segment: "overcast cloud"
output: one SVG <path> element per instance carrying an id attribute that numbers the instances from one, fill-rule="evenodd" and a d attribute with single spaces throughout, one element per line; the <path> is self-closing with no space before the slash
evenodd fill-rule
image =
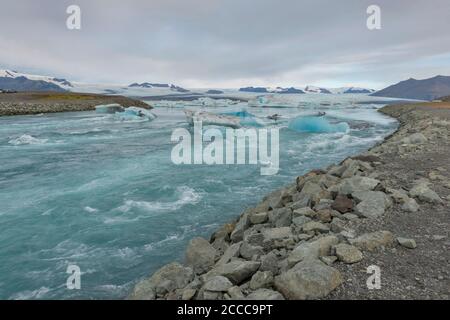
<path id="1" fill-rule="evenodd" d="M 377 88 L 411 77 L 424 78 L 439 74 L 450 75 L 450 0 L 327 0 L 137 0 L 79 0 L 65 1 L 43 0 L 18 0 L 14 1 L 2 1 L 0 15 L 0 67 L 26 72 L 62 76 L 74 81 L 119 83 L 142 82 L 171 82 L 188 87 L 237 87 L 245 85 L 268 85 L 299 86 L 309 84 L 327 86 L 359 85 Z M 66 7 L 71 4 L 80 5 L 82 12 L 82 30 L 68 30 L 66 26 Z M 381 7 L 382 30 L 369 31 L 366 27 L 366 8 L 374 3 Z"/>

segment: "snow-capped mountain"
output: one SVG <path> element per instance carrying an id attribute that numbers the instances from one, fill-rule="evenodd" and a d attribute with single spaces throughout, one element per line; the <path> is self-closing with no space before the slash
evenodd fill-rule
<path id="1" fill-rule="evenodd" d="M 0 88 L 5 89 L 21 91 L 25 90 L 36 91 L 64 91 L 69 90 L 74 87 L 70 82 L 65 79 L 47 76 L 34 75 L 21 73 L 16 71 L 10 70 L 0 70 Z"/>
<path id="2" fill-rule="evenodd" d="M 268 93 L 289 94 L 301 94 L 306 93 L 302 90 L 297 88 L 291 87 L 286 88 L 280 87 L 273 88 L 267 87 L 256 87 L 250 86 L 252 87 L 244 87 L 239 89 L 240 92 L 261 93 Z"/>
<path id="3" fill-rule="evenodd" d="M 182 93 L 186 93 L 190 91 L 174 84 L 150 83 L 134 83 L 130 85 L 110 84 L 94 84 L 78 82 L 71 82 L 65 79 L 56 77 L 28 74 L 10 70 L 0 70 L 0 89 L 18 91 L 69 91 L 85 93 L 116 94 L 131 96 L 140 96 L 163 95 Z"/>
<path id="4" fill-rule="evenodd" d="M 309 85 L 305 87 L 304 91 L 308 93 L 316 93 L 329 94 L 333 93 L 331 91 L 325 88 L 323 88 Z"/>
<path id="5" fill-rule="evenodd" d="M 343 87 L 339 88 L 329 89 L 332 93 L 339 94 L 367 94 L 375 92 L 375 90 L 366 88 L 358 87 Z"/>
<path id="6" fill-rule="evenodd" d="M 133 83 L 128 86 L 128 87 L 133 88 L 164 88 L 169 89 L 173 91 L 184 93 L 190 91 L 179 86 L 173 85 L 175 84 L 157 83 L 151 83 L 145 82 L 143 83 Z"/>

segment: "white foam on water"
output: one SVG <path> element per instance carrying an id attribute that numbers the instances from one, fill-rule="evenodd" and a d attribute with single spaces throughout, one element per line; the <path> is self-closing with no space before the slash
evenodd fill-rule
<path id="1" fill-rule="evenodd" d="M 21 300 L 42 299 L 50 290 L 50 288 L 44 286 L 40 288 L 35 290 L 27 290 L 20 292 L 17 293 L 11 296 L 10 299 L 15 300 Z"/>
<path id="2" fill-rule="evenodd" d="M 180 195 L 178 200 L 173 202 L 148 201 L 144 201 L 126 200 L 124 204 L 117 209 L 120 211 L 126 213 L 133 209 L 138 209 L 151 212 L 164 211 L 172 211 L 177 210 L 184 206 L 188 204 L 194 204 L 199 202 L 202 197 L 201 193 L 197 192 L 193 189 L 189 187 L 185 186 L 179 186 L 176 190 Z"/>
<path id="3" fill-rule="evenodd" d="M 30 135 L 25 134 L 17 138 L 9 140 L 9 144 L 17 146 L 22 145 L 39 145 L 44 144 L 49 140 L 47 139 L 39 139 L 34 137 Z"/>
<path id="4" fill-rule="evenodd" d="M 98 212 L 98 209 L 87 206 L 83 208 L 85 209 L 84 210 L 89 213 L 94 213 Z"/>

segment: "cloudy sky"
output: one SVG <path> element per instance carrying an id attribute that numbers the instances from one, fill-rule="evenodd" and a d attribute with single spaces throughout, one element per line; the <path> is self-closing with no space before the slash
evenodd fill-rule
<path id="1" fill-rule="evenodd" d="M 333 87 L 355 85 L 377 88 L 412 77 L 425 78 L 439 74 L 450 75 L 450 0 L 444 0 L 235 0 L 72 0 L 68 1 L 40 0 L 2 1 L 0 15 L 0 68 L 9 68 L 24 72 L 61 76 L 73 81 L 118 83 L 143 82 L 169 82 L 188 87 L 238 87 L 246 85 L 265 85 L 300 86 L 308 84 Z M 66 9 L 71 3 L 81 7 L 81 30 L 67 30 L 66 25 Z M 381 30 L 367 30 L 367 6 L 377 4 L 381 9 Z"/>

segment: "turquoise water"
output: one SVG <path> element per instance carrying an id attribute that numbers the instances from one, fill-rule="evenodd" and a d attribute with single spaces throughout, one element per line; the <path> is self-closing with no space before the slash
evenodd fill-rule
<path id="1" fill-rule="evenodd" d="M 279 109 L 252 108 L 249 112 L 262 119 L 267 115 L 278 113 L 284 117 L 272 125 L 280 128 L 280 170 L 276 176 L 260 176 L 260 166 L 252 165 L 174 165 L 169 158 L 174 144 L 169 140 L 173 129 L 188 127 L 182 110 L 174 108 L 158 108 L 153 111 L 159 117 L 153 121 L 121 121 L 110 115 L 81 112 L 31 116 L 0 117 L 0 299 L 29 299 L 124 298 L 136 281 L 172 260 L 181 259 L 187 242 L 194 236 L 209 236 L 218 226 L 235 218 L 245 207 L 253 205 L 267 193 L 291 181 L 308 170 L 325 166 L 366 149 L 394 130 L 396 124 L 390 119 L 376 113 L 375 106 L 354 107 L 343 102 L 338 106 L 325 108 L 313 101 L 301 108 Z M 321 133 L 296 132 L 287 128 L 290 119 L 323 109 L 327 111 L 326 120 L 330 123 L 346 122 L 350 127 L 349 132 Z M 79 265 L 82 273 L 80 290 L 67 290 L 66 285 L 66 269 L 69 264 Z M 226 108 L 210 108 L 214 112 L 240 112 L 242 105 Z"/>

